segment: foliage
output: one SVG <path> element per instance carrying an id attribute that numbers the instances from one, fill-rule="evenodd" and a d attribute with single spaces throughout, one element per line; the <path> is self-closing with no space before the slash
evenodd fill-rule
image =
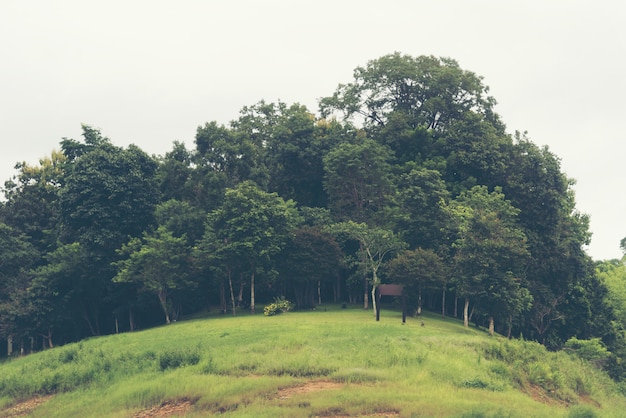
<path id="1" fill-rule="evenodd" d="M 324 187 L 329 197 L 330 204 L 338 218 L 342 220 L 352 220 L 358 222 L 363 222 L 383 213 L 393 189 L 389 162 L 390 158 L 390 151 L 373 140 L 365 138 L 357 143 L 342 143 L 332 149 L 324 158 Z"/>
<path id="2" fill-rule="evenodd" d="M 188 280 L 188 267 L 189 262 L 186 236 L 176 237 L 164 226 L 160 226 L 154 233 L 144 235 L 142 239 L 134 238 L 128 243 L 123 245 L 119 252 L 127 257 L 114 263 L 119 271 L 112 281 L 120 283 L 129 282 L 138 283 L 140 290 L 153 293 L 158 297 L 161 307 L 165 315 L 166 323 L 170 323 L 171 309 L 169 302 L 169 295 L 176 289 L 194 287 L 194 282 Z"/>
<path id="3" fill-rule="evenodd" d="M 264 316 L 271 316 L 286 312 L 292 310 L 294 305 L 286 299 L 282 298 L 276 298 L 274 302 L 264 307 Z"/>
<path id="4" fill-rule="evenodd" d="M 338 244 L 330 234 L 315 227 L 305 226 L 295 229 L 285 247 L 278 256 L 277 265 L 281 280 L 289 293 L 293 292 L 298 308 L 312 307 L 320 302 L 321 286 L 335 285 L 343 267 L 342 252 Z"/>
<path id="5" fill-rule="evenodd" d="M 197 128 L 192 148 L 177 141 L 164 156 L 150 156 L 136 146 L 118 147 L 97 129 L 83 124 L 82 140 L 61 139 L 60 148 L 34 165 L 18 162 L 16 175 L 5 183 L 0 208 L 0 261 L 0 322 L 2 329 L 0 351 L 12 344 L 25 352 L 94 336 L 156 325 L 165 313 L 167 321 L 219 307 L 219 312 L 249 308 L 278 296 L 292 297 L 300 308 L 331 301 L 368 305 L 369 292 L 384 281 L 404 282 L 411 303 L 455 317 L 460 296 L 465 318 L 509 336 L 520 335 L 558 351 L 571 337 L 591 341 L 599 338 L 610 353 L 604 364 L 616 380 L 626 377 L 626 336 L 623 261 L 595 265 L 584 250 L 590 239 L 589 217 L 576 209 L 574 182 L 563 173 L 559 158 L 546 147 L 538 147 L 523 133 L 508 134 L 494 109 L 495 101 L 481 77 L 460 67 L 454 59 L 391 53 L 355 68 L 354 79 L 338 86 L 333 95 L 320 99 L 320 116 L 299 104 L 259 102 L 242 108 L 236 119 L 224 125 L 209 121 Z M 273 367 L 276 374 L 331 374 L 336 368 L 312 365 L 303 359 L 301 369 L 289 365 Z M 539 381 L 558 382 L 551 371 L 536 365 L 533 374 Z M 464 376 L 467 385 L 492 384 L 483 376 Z M 317 415 L 338 415 L 330 407 Z M 356 373 L 358 379 L 371 379 L 370 374 Z M 446 302 L 446 295 L 454 295 L 454 305 Z M 49 387 L 63 384 L 50 378 Z"/>
<path id="6" fill-rule="evenodd" d="M 525 233 L 516 225 L 516 216 L 520 212 L 507 201 L 499 188 L 490 193 L 485 186 L 477 186 L 461 194 L 450 206 L 456 220 L 458 238 L 454 244 L 455 256 L 455 280 L 457 293 L 467 299 L 473 298 L 479 301 L 485 313 L 491 318 L 498 316 L 506 317 L 516 315 L 526 309 L 530 298 L 528 291 L 521 286 L 521 279 L 527 254 Z"/>
<path id="7" fill-rule="evenodd" d="M 274 193 L 268 193 L 261 190 L 254 183 L 246 181 L 233 188 L 226 191 L 224 202 L 222 206 L 208 215 L 207 232 L 204 239 L 205 247 L 214 246 L 219 258 L 227 270 L 230 262 L 236 259 L 244 260 L 246 264 L 242 268 L 248 275 L 250 279 L 250 310 L 254 314 L 255 306 L 255 279 L 258 268 L 273 272 L 273 257 L 280 252 L 298 221 L 298 215 L 293 201 L 286 201 Z"/>
<path id="8" fill-rule="evenodd" d="M 589 361 L 599 367 L 608 359 L 611 353 L 607 349 L 601 341 L 600 338 L 595 338 L 588 340 L 580 340 L 575 337 L 571 337 L 564 345 L 564 349 L 572 352 L 582 359 Z"/>
<path id="9" fill-rule="evenodd" d="M 470 72 L 462 70 L 456 61 L 448 58 L 438 58 L 431 56 L 410 57 L 396 52 L 368 62 L 365 67 L 358 67 L 354 72 L 354 82 L 340 85 L 332 96 L 323 98 L 320 103 L 322 114 L 326 116 L 336 111 L 340 112 L 345 118 L 349 119 L 356 115 L 361 117 L 365 125 L 385 125 L 394 112 L 405 114 L 410 120 L 413 127 L 421 126 L 432 130 L 443 130 L 451 123 L 471 111 L 479 112 L 495 122 L 497 117 L 493 112 L 494 99 L 486 95 L 488 88 L 483 85 L 481 78 Z"/>

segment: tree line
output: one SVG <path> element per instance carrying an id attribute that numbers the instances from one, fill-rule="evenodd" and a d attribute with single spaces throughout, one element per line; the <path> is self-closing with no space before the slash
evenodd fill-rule
<path id="1" fill-rule="evenodd" d="M 589 217 L 576 210 L 573 181 L 561 171 L 560 160 L 546 147 L 538 147 L 524 133 L 509 134 L 494 107 L 496 102 L 482 78 L 462 68 L 452 59 L 394 53 L 371 61 L 354 71 L 354 79 L 319 101 L 318 115 L 299 104 L 261 102 L 243 107 L 237 119 L 224 126 L 213 121 L 198 127 L 192 149 L 177 141 L 165 155 L 152 157 L 136 146 L 118 147 L 97 129 L 83 124 L 82 140 L 63 138 L 59 148 L 33 165 L 18 163 L 16 176 L 5 182 L 0 210 L 0 336 L 7 351 L 30 351 L 98 335 L 151 326 L 210 308 L 229 314 L 257 310 L 257 303 L 284 296 L 302 310 L 326 302 L 372 305 L 375 287 L 383 283 L 404 284 L 413 314 L 428 308 L 512 336 L 536 340 L 555 350 L 572 337 L 580 339 L 600 338 L 616 354 L 624 344 L 623 327 L 617 319 L 614 293 L 583 248 L 590 242 Z M 614 357 L 613 371 L 621 376 L 619 357 Z"/>

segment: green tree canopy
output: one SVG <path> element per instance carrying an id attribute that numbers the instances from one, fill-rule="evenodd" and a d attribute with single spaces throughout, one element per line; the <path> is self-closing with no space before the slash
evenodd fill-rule
<path id="1" fill-rule="evenodd" d="M 454 275 L 457 293 L 465 298 L 464 320 L 466 327 L 468 322 L 467 308 L 470 298 L 475 299 L 488 316 L 492 328 L 494 315 L 503 315 L 507 316 L 515 314 L 516 301 L 524 297 L 520 279 L 523 275 L 528 255 L 526 237 L 516 221 L 519 210 L 515 208 L 507 201 L 499 188 L 490 193 L 485 186 L 476 186 L 451 202 L 451 207 L 458 226 L 458 238 L 454 244 L 455 256 Z"/>
<path id="2" fill-rule="evenodd" d="M 131 282 L 139 285 L 140 290 L 153 293 L 157 296 L 165 317 L 165 321 L 169 324 L 172 312 L 172 308 L 169 298 L 173 290 L 195 286 L 195 282 L 189 280 L 189 251 L 186 236 L 175 237 L 165 226 L 160 226 L 155 232 L 144 234 L 142 238 L 133 238 L 119 250 L 120 254 L 128 257 L 114 263 L 118 270 L 117 275 L 113 278 L 113 282 Z"/>
<path id="3" fill-rule="evenodd" d="M 255 276 L 258 268 L 272 269 L 272 258 L 282 250 L 297 223 L 299 217 L 293 201 L 285 201 L 275 193 L 268 193 L 263 191 L 252 182 L 246 181 L 226 191 L 223 205 L 208 215 L 208 237 L 215 240 L 215 244 L 225 259 L 230 260 L 237 258 L 244 264 L 243 269 L 248 272 L 250 280 L 250 309 L 253 314 L 255 310 Z"/>

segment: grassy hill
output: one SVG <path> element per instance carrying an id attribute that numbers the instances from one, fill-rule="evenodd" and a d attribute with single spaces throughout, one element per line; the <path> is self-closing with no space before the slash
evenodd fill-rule
<path id="1" fill-rule="evenodd" d="M 626 412 L 626 398 L 620 395 L 610 379 L 583 361 L 565 353 L 548 353 L 538 344 L 489 336 L 481 330 L 463 328 L 460 322 L 427 314 L 420 320 L 410 317 L 403 326 L 399 312 L 383 309 L 380 322 L 375 322 L 371 311 L 330 307 L 307 312 L 292 312 L 275 316 L 214 316 L 184 321 L 153 329 L 91 339 L 0 363 L 0 416 L 67 417 L 94 417 L 205 416 L 216 414 L 235 417 L 345 417 L 349 416 L 396 417 L 620 417 Z"/>

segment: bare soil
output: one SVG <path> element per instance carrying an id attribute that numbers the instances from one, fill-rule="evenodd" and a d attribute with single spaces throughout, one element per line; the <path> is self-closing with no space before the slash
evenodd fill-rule
<path id="1" fill-rule="evenodd" d="M 186 399 L 175 401 L 164 401 L 161 405 L 142 411 L 134 416 L 134 418 L 165 417 L 185 416 L 192 408 L 192 402 Z"/>
<path id="2" fill-rule="evenodd" d="M 290 387 L 284 388 L 279 390 L 277 396 L 278 399 L 287 399 L 292 397 L 296 395 L 303 394 L 315 391 L 338 389 L 344 385 L 336 382 L 328 381 L 310 381 L 300 386 Z"/>
<path id="3" fill-rule="evenodd" d="M 26 401 L 20 402 L 9 408 L 5 410 L 0 411 L 0 417 L 5 418 L 12 417 L 21 417 L 29 415 L 36 407 L 52 398 L 52 396 L 47 396 L 41 397 L 32 398 Z"/>

